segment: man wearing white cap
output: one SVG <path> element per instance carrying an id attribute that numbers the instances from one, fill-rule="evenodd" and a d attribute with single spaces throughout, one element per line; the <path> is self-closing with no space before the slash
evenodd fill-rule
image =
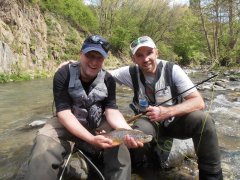
<path id="1" fill-rule="evenodd" d="M 175 97 L 186 90 L 194 86 L 192 82 L 189 78 L 179 66 L 170 62 L 164 60 L 158 59 L 158 50 L 155 44 L 151 38 L 146 35 L 135 40 L 131 43 L 130 48 L 132 55 L 132 59 L 135 65 L 127 66 L 111 71 L 112 75 L 119 84 L 123 84 L 133 89 L 134 91 L 133 103 L 130 105 L 137 115 L 143 112 L 146 116 L 140 118 L 133 123 L 133 128 L 138 129 L 152 135 L 157 139 L 170 138 L 184 139 L 191 138 L 193 139 L 196 154 L 198 158 L 199 180 L 223 180 L 220 158 L 220 153 L 218 145 L 218 141 L 214 124 L 210 116 L 206 116 L 202 110 L 205 106 L 204 102 L 198 90 L 194 88 L 182 94 L 180 98 L 174 99 L 160 106 L 156 106 L 167 100 Z M 161 155 L 169 155 L 164 150 L 160 152 L 154 148 L 157 142 L 153 142 L 144 145 L 144 149 L 141 148 L 132 150 L 131 156 L 133 160 L 133 166 L 144 167 L 145 163 L 153 162 L 152 166 L 163 165 L 167 157 Z M 150 158 L 154 153 L 159 154 Z M 156 158 L 160 158 L 158 162 Z"/>

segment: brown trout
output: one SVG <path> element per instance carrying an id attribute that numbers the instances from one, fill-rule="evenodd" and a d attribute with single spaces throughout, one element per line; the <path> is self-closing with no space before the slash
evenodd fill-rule
<path id="1" fill-rule="evenodd" d="M 101 134 L 104 136 L 112 140 L 113 141 L 113 145 L 118 145 L 122 144 L 124 140 L 124 136 L 128 135 L 136 140 L 141 142 L 144 143 L 150 142 L 152 139 L 152 135 L 148 135 L 146 134 L 141 131 L 137 130 L 132 130 L 120 128 L 121 129 L 117 129 L 105 134 Z"/>

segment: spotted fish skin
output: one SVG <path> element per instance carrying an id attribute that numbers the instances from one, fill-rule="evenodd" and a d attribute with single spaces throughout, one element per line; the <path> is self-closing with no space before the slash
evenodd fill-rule
<path id="1" fill-rule="evenodd" d="M 151 141 L 152 139 L 152 135 L 148 135 L 144 133 L 143 132 L 138 130 L 133 130 L 125 129 L 119 128 L 121 129 L 117 129 L 105 134 L 101 134 L 104 136 L 112 140 L 113 141 L 113 145 L 119 145 L 123 143 L 124 142 L 124 138 L 127 134 L 128 135 L 133 138 L 137 141 L 139 141 L 143 143 L 146 143 Z"/>

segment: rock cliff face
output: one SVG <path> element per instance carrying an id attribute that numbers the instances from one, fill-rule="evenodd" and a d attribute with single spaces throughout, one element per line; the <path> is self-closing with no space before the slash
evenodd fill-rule
<path id="1" fill-rule="evenodd" d="M 0 24 L 1 24 L 0 29 L 1 44 L 2 44 L 0 52 L 4 54 L 0 58 L 1 66 L 0 72 L 7 73 L 12 71 L 15 66 L 20 66 L 20 68 L 27 69 L 42 68 L 43 64 L 43 60 L 47 58 L 47 46 L 46 42 L 47 36 L 47 26 L 45 22 L 44 18 L 41 14 L 38 7 L 28 7 L 24 1 L 14 1 L 2 0 L 0 8 L 0 15 L 1 19 Z"/>
<path id="2" fill-rule="evenodd" d="M 27 3 L 23 0 L 0 0 L 0 74 L 6 74 L 13 73 L 20 70 L 23 71 L 40 71 L 44 69 L 46 71 L 51 71 L 54 69 L 54 65 L 58 59 L 59 55 L 66 45 L 65 41 L 66 35 L 66 31 L 64 32 L 63 28 L 57 20 L 50 13 L 46 13 L 42 14 L 39 7 L 35 5 Z M 51 26 L 51 29 L 48 27 Z"/>
<path id="3" fill-rule="evenodd" d="M 5 43 L 1 41 L 0 42 L 0 73 L 5 72 L 5 73 L 9 73 L 12 64 L 16 63 L 16 58 L 13 53 L 9 46 Z"/>

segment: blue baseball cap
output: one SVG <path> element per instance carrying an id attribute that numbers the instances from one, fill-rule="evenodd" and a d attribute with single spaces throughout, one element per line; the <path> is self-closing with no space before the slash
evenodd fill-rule
<path id="1" fill-rule="evenodd" d="M 92 35 L 88 37 L 87 37 L 84 42 L 82 46 L 81 51 L 85 54 L 91 51 L 95 51 L 99 52 L 105 59 L 108 55 L 108 52 L 110 48 L 110 44 L 107 41 L 107 40 L 102 37 L 98 35 Z"/>

